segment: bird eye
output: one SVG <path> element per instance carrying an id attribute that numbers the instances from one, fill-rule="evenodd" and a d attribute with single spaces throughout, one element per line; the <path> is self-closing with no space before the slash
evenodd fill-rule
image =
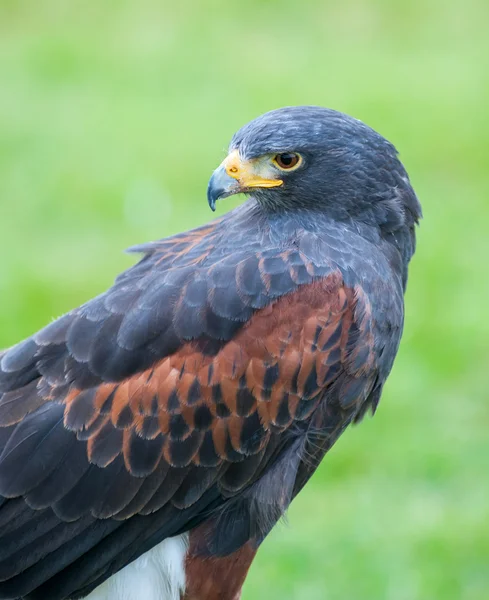
<path id="1" fill-rule="evenodd" d="M 297 168 L 302 162 L 302 158 L 299 154 L 290 152 L 277 154 L 272 161 L 282 170 L 291 170 Z"/>

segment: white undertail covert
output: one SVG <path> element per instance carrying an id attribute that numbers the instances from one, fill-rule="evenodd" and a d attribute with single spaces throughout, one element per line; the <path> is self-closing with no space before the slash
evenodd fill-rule
<path id="1" fill-rule="evenodd" d="M 85 600 L 180 600 L 185 588 L 185 559 L 188 547 L 188 533 L 175 537 L 166 539 L 110 578 L 88 596 Z"/>

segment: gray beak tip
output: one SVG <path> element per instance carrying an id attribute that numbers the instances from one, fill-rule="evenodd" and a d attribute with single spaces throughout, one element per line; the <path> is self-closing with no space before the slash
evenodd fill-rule
<path id="1" fill-rule="evenodd" d="M 234 194 L 239 191 L 239 184 L 235 179 L 228 175 L 225 169 L 221 166 L 216 169 L 210 178 L 207 190 L 207 197 L 208 203 L 212 211 L 215 211 L 217 200 Z"/>

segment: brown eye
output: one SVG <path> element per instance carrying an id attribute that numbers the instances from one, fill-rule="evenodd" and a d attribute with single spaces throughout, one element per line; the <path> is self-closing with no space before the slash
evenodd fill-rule
<path id="1" fill-rule="evenodd" d="M 291 170 L 299 166 L 302 162 L 302 158 L 299 154 L 290 152 L 278 154 L 273 159 L 275 163 L 280 169 L 285 170 Z"/>

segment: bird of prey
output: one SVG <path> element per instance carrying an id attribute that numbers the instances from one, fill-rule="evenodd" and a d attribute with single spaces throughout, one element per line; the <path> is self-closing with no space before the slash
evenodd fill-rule
<path id="1" fill-rule="evenodd" d="M 217 200 L 241 192 L 248 198 L 241 206 L 201 227 L 135 248 L 143 258 L 119 276 L 109 290 L 68 313 L 0 355 L 0 599 L 61 600 L 87 597 L 91 600 L 238 600 L 244 579 L 257 549 L 346 427 L 376 408 L 399 346 L 403 325 L 403 300 L 409 263 L 415 248 L 415 227 L 421 215 L 420 206 L 393 145 L 362 122 L 327 108 L 304 106 L 273 110 L 248 123 L 233 136 L 227 157 L 213 173 L 208 186 L 208 202 L 213 210 Z"/>

